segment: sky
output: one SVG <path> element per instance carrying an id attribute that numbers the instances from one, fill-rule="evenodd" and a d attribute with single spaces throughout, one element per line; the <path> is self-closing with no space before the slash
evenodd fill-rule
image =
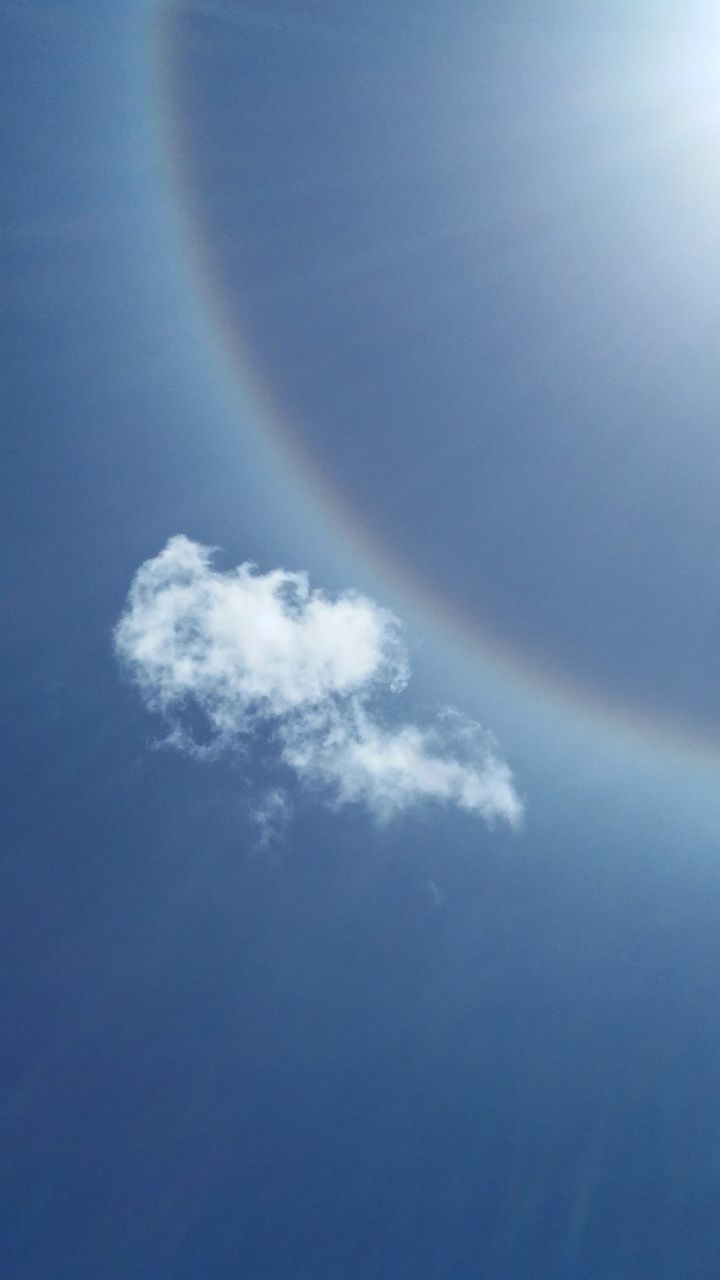
<path id="1" fill-rule="evenodd" d="M 3 840 L 0 852 L 2 1051 L 0 1058 L 0 1264 L 12 1280 L 142 1280 L 706 1280 L 718 1267 L 720 796 L 718 431 L 720 24 L 709 3 L 490 3 L 192 0 L 0 0 L 3 302 L 2 563 Z"/>

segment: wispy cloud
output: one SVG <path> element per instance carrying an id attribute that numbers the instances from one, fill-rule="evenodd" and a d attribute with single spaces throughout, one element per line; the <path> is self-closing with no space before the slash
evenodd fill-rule
<path id="1" fill-rule="evenodd" d="M 212 568 L 212 550 L 179 535 L 137 571 L 114 637 L 116 654 L 140 690 L 148 708 L 161 714 L 167 726 L 169 745 L 204 756 L 246 749 L 254 742 L 269 746 L 303 785 L 319 790 L 332 805 L 363 804 L 382 820 L 427 801 L 456 806 L 490 821 L 499 817 L 516 826 L 522 818 L 522 805 L 508 767 L 498 756 L 492 738 L 476 724 L 454 712 L 444 711 L 430 729 L 411 724 L 389 725 L 380 715 L 390 695 L 400 692 L 410 675 L 396 618 L 373 601 L 353 591 L 333 596 L 310 588 L 306 573 L 275 569 L 263 575 L 248 563 L 225 573 Z M 267 819 L 285 821 L 286 800 Z"/>
<path id="2" fill-rule="evenodd" d="M 257 832 L 257 842 L 256 847 L 258 852 L 266 852 L 279 842 L 286 831 L 291 815 L 291 807 L 285 792 L 278 788 L 272 788 L 262 794 L 256 804 L 252 814 L 252 820 Z"/>

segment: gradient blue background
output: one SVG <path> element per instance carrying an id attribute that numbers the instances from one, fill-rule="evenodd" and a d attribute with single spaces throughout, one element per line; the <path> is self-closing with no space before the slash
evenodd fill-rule
<path id="1" fill-rule="evenodd" d="M 84 3 L 0 6 L 6 151 L 2 228 L 4 352 L 2 651 L 4 836 L 0 872 L 3 1019 L 0 1261 L 12 1280 L 195 1280 L 206 1276 L 266 1280 L 477 1280 L 703 1280 L 716 1272 L 720 1247 L 718 816 L 716 753 L 691 735 L 717 731 L 715 530 L 717 463 L 713 219 L 687 177 L 709 134 L 674 143 L 672 185 L 640 126 L 654 90 L 638 105 L 624 76 L 648 34 L 613 5 L 592 5 L 582 19 L 551 3 L 516 10 L 511 24 L 492 6 L 370 6 L 284 6 L 198 5 L 180 10 Z M 149 747 L 157 730 L 117 674 L 109 640 L 134 570 L 177 531 L 225 547 L 225 559 L 305 567 L 322 585 L 363 587 L 406 618 L 418 707 L 450 700 L 494 728 L 528 802 L 524 833 L 489 832 L 466 817 L 428 811 L 381 830 L 364 815 L 301 803 L 284 844 L 260 858 L 251 822 L 253 767 L 205 766 Z M 293 441 L 328 472 L 344 519 L 293 461 L 275 417 L 251 390 L 261 380 L 271 387 Z M 580 110 L 591 67 L 608 60 L 621 71 Z M 667 251 L 676 189 L 685 191 L 685 231 Z M 505 665 L 483 641 L 483 629 L 520 658 Z"/>

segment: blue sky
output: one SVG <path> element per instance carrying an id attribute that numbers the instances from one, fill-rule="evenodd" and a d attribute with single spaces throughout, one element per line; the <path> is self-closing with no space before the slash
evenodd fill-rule
<path id="1" fill-rule="evenodd" d="M 691 12 L 678 32 L 677 5 L 654 6 L 641 18 L 606 3 L 572 15 L 565 6 L 523 4 L 510 21 L 494 6 L 457 5 L 448 17 L 432 6 L 371 6 L 357 23 L 337 6 L 318 6 L 314 24 L 283 26 L 284 6 L 267 6 L 277 21 L 251 31 L 192 6 L 172 24 L 180 59 L 174 82 L 183 160 L 215 287 L 304 443 L 338 481 L 361 520 L 421 572 L 428 585 L 538 666 L 603 689 L 604 696 L 703 725 L 717 715 L 711 687 L 717 607 L 702 585 L 713 570 L 717 515 L 712 479 L 716 458 L 713 336 L 718 326 L 717 237 L 708 209 L 716 196 L 707 158 L 717 124 L 716 93 L 701 42 L 702 12 Z"/>
<path id="2" fill-rule="evenodd" d="M 717 182 L 711 165 L 720 125 L 711 7 L 528 4 L 440 6 L 185 2 L 177 4 L 0 3 L 6 151 L 3 179 L 3 568 L 4 841 L 0 865 L 3 1015 L 0 1261 L 16 1280 L 192 1280 L 203 1275 L 261 1280 L 516 1280 L 703 1280 L 717 1269 L 718 1117 L 717 475 Z"/>

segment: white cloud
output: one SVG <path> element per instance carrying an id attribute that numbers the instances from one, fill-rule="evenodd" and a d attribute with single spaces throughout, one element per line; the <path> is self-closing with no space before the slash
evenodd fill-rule
<path id="1" fill-rule="evenodd" d="M 163 715 L 169 727 L 169 745 L 207 755 L 246 744 L 253 734 L 271 738 L 281 760 L 305 783 L 321 789 L 334 804 L 363 803 L 383 820 L 427 800 L 456 806 L 490 821 L 498 817 L 517 825 L 523 812 L 508 766 L 496 755 L 492 739 L 471 721 L 447 711 L 430 730 L 407 724 L 388 728 L 374 710 L 382 694 L 397 693 L 407 681 L 408 669 L 396 618 L 363 595 L 347 591 L 335 597 L 309 587 L 306 573 L 276 569 L 262 575 L 249 563 L 222 574 L 211 567 L 212 550 L 178 535 L 138 570 L 114 638 L 117 655 L 140 689 L 147 706 Z M 199 711 L 204 725 L 204 742 L 190 726 Z"/>
<path id="2" fill-rule="evenodd" d="M 500 816 L 517 825 L 522 817 L 522 804 L 516 792 L 508 766 L 494 754 L 490 740 L 477 725 L 472 725 L 475 747 L 467 759 L 460 758 L 458 747 L 465 747 L 447 727 L 424 730 L 412 724 L 389 729 L 378 722 L 356 698 L 343 706 L 309 712 L 283 727 L 283 758 L 299 775 L 328 789 L 337 803 L 363 802 L 384 820 L 425 800 L 456 806 L 490 820 Z"/>
<path id="3" fill-rule="evenodd" d="M 116 651 L 132 672 L 151 707 L 168 713 L 190 699 L 202 710 L 215 734 L 234 736 L 249 731 L 254 720 L 278 719 L 307 706 L 368 688 L 378 682 L 396 689 L 405 683 L 408 673 L 395 618 L 370 600 L 349 591 L 333 600 L 323 592 L 310 590 L 306 574 L 277 569 L 263 575 L 246 563 L 231 572 L 219 573 L 210 568 L 212 550 L 181 536 L 172 538 L 161 553 L 141 566 L 132 584 L 127 608 L 115 632 Z"/>

